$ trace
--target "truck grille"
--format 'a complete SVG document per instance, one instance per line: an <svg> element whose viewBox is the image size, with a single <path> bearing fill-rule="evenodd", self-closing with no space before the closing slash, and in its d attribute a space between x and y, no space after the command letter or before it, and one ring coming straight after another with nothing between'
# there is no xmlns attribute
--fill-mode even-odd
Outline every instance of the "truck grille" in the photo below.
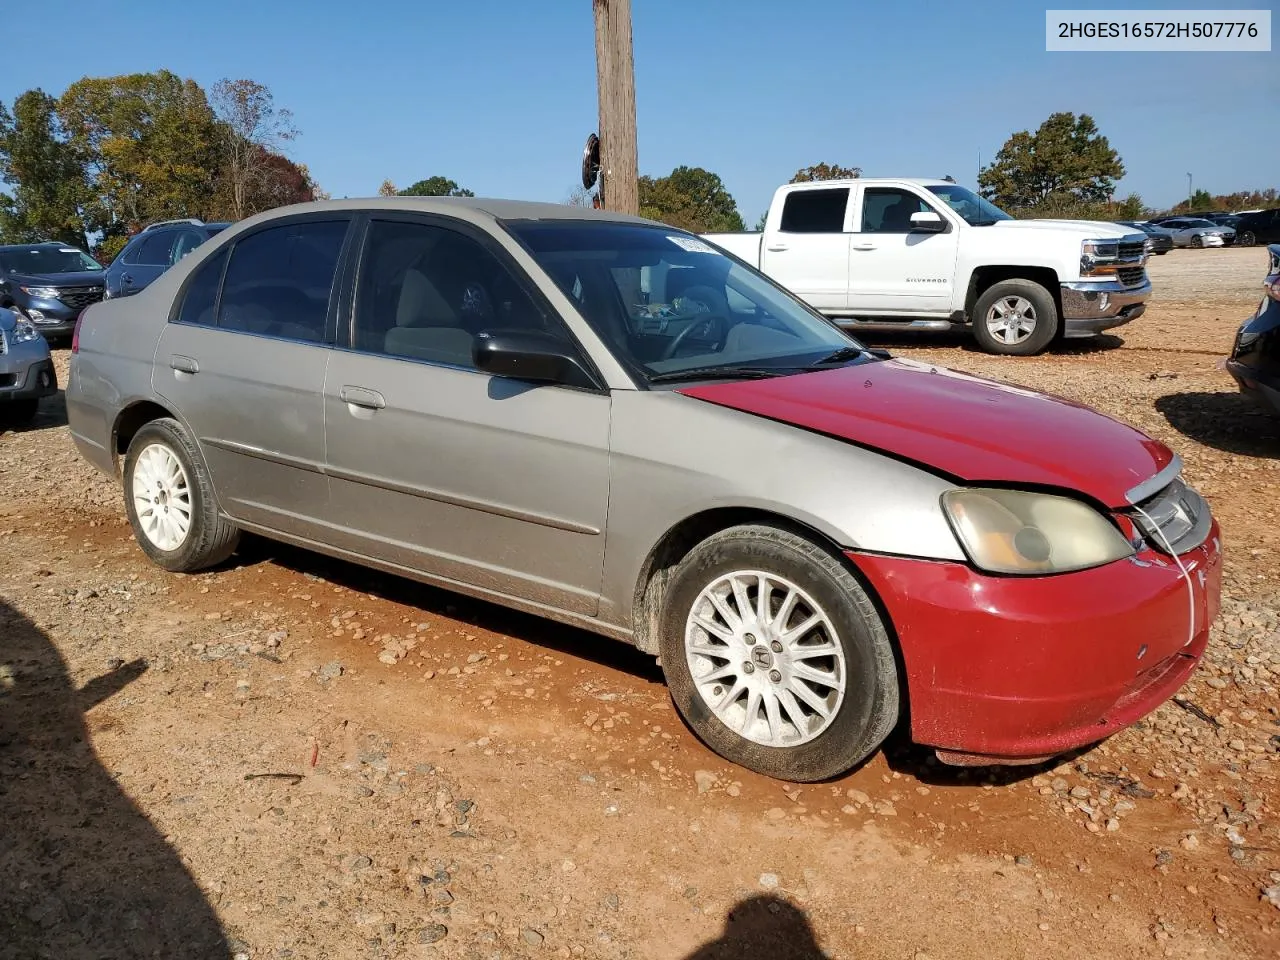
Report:
<svg viewBox="0 0 1280 960"><path fill-rule="evenodd" d="M0 355L6 354L8 345L6 336L0 331Z"/></svg>
<svg viewBox="0 0 1280 960"><path fill-rule="evenodd" d="M86 287L70 287L60 288L57 299L71 308L79 310L102 300L103 296L103 286L88 286Z"/></svg>
<svg viewBox="0 0 1280 960"><path fill-rule="evenodd" d="M1136 505L1140 508L1127 512L1148 546L1162 553L1182 554L1201 545L1207 537L1212 524L1212 517L1206 501L1180 479L1175 479L1171 484L1158 493Z"/></svg>
<svg viewBox="0 0 1280 960"><path fill-rule="evenodd" d="M1145 271L1143 267L1122 267L1117 272L1117 276L1120 282L1126 286L1134 286L1139 285L1144 281L1145 275Z"/></svg>
<svg viewBox="0 0 1280 960"><path fill-rule="evenodd" d="M1118 258L1122 261L1140 261L1145 252L1145 240L1128 242L1121 242L1118 246Z"/></svg>

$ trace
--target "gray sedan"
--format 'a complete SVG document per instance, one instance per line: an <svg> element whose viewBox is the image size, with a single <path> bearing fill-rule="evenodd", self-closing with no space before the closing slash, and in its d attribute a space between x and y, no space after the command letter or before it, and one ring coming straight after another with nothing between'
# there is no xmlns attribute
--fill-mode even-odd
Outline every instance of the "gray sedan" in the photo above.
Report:
<svg viewBox="0 0 1280 960"><path fill-rule="evenodd" d="M12 310L0 309L0 428L7 426L21 427L30 423L37 414L39 399L56 394L57 382L48 344L38 330Z"/></svg>
<svg viewBox="0 0 1280 960"><path fill-rule="evenodd" d="M1231 227L1208 220L1197 218L1180 218L1161 221L1157 226L1170 232L1175 246L1199 248L1204 247L1219 247L1231 244L1235 237L1235 232Z"/></svg>
<svg viewBox="0 0 1280 960"><path fill-rule="evenodd" d="M1173 694L1196 667L1217 610L1222 561L1216 525L1204 500L1181 481L1178 457L1139 431L1072 403L869 350L743 262L688 232L644 220L563 206L488 200L398 197L285 207L230 226L135 296L89 307L78 328L66 395L71 433L83 456L122 482L125 509L141 549L165 570L193 571L223 562L247 530L509 606L627 642L659 657L676 705L694 732L722 756L772 776L808 781L832 777L869 756L900 721L949 763L1023 762L1091 743L1133 722Z"/></svg>

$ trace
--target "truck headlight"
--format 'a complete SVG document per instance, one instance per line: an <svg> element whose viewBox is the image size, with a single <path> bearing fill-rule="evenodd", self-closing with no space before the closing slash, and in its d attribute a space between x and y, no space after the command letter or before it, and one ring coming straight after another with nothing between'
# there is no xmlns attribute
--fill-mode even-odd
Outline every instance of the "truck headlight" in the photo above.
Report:
<svg viewBox="0 0 1280 960"><path fill-rule="evenodd" d="M42 336L37 329L28 322L19 319L9 337L10 342L14 344L19 344L38 339Z"/></svg>
<svg viewBox="0 0 1280 960"><path fill-rule="evenodd" d="M57 299L60 294L60 290L56 287L42 286L22 286L21 289L30 296L39 299Z"/></svg>
<svg viewBox="0 0 1280 960"><path fill-rule="evenodd" d="M1002 489L963 488L949 491L942 496L942 506L970 562L984 571L1006 574L1039 575L1069 572L1099 566L1132 555L1135 550L1116 527L1098 511L1076 500L1054 495Z"/></svg>
<svg viewBox="0 0 1280 960"><path fill-rule="evenodd" d="M1118 270L1119 244L1117 240L1110 239L1082 240L1080 266L1082 276L1097 276L1113 274Z"/></svg>

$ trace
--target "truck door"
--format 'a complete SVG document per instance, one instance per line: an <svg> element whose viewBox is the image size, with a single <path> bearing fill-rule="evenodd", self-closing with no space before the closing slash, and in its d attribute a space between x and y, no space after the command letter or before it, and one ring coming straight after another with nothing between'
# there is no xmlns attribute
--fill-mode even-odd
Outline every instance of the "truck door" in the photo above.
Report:
<svg viewBox="0 0 1280 960"><path fill-rule="evenodd" d="M817 309L827 312L841 312L848 306L849 255L848 210L852 190L847 186L815 189L796 189L785 194L777 224L771 223L765 234L761 260L762 269L766 274Z"/></svg>
<svg viewBox="0 0 1280 960"><path fill-rule="evenodd" d="M948 216L917 193L903 187L863 186L851 246L849 274L849 309L856 315L933 314L945 317L951 310L959 232ZM949 224L944 233L912 232L910 217L915 212L936 212Z"/></svg>

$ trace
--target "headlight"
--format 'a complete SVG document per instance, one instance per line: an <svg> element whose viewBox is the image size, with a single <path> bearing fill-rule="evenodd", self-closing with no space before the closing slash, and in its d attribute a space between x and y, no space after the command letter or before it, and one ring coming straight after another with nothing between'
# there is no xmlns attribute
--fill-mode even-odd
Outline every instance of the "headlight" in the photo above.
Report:
<svg viewBox="0 0 1280 960"><path fill-rule="evenodd" d="M60 290L56 287L40 286L22 286L21 289L30 296L41 299L57 299L60 294Z"/></svg>
<svg viewBox="0 0 1280 960"><path fill-rule="evenodd" d="M18 344L34 340L39 339L41 335L38 330L28 322L21 320L17 322L13 331L9 337L11 343Z"/></svg>
<svg viewBox="0 0 1280 960"><path fill-rule="evenodd" d="M1037 575L1068 572L1099 566L1133 554L1133 547L1107 518L1091 507L1070 498L1013 490L971 488L948 491L942 498L943 507L970 561L982 570L995 573Z"/></svg>
<svg viewBox="0 0 1280 960"><path fill-rule="evenodd" d="M1116 261L1119 256L1119 241L1114 239L1082 240L1081 251L1081 276L1092 276L1114 274L1118 268Z"/></svg>

